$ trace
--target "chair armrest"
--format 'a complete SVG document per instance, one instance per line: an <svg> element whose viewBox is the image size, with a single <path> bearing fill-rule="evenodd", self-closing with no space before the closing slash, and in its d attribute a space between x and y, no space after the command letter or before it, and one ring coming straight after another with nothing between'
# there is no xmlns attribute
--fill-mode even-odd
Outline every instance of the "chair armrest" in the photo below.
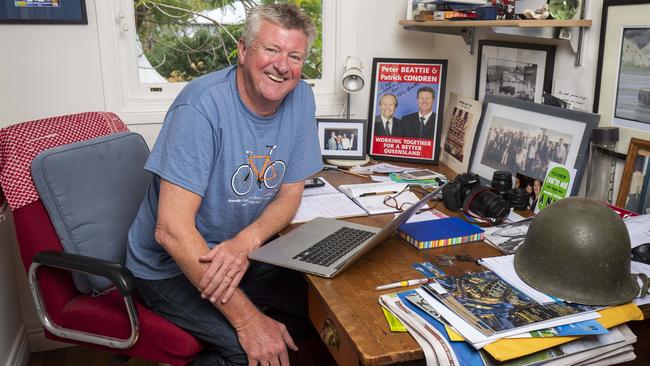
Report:
<svg viewBox="0 0 650 366"><path fill-rule="evenodd" d="M96 258L69 253L52 251L43 251L34 256L33 262L43 265L87 273L104 277L109 279L123 296L127 296L133 294L137 286L134 277L130 271L121 264Z"/></svg>

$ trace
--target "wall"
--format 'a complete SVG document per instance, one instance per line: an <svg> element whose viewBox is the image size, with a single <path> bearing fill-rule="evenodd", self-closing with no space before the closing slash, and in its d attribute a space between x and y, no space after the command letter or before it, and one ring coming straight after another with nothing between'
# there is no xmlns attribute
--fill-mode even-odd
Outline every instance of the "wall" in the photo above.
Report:
<svg viewBox="0 0 650 366"><path fill-rule="evenodd" d="M4 57L0 57L0 127L37 118L93 110L104 110L105 102L97 25L96 0L86 0L89 25L0 25L0 48ZM405 15L406 1L384 0L344 1L344 21L349 22L344 37L351 37L349 44L365 65L364 74L369 82L373 57L427 58L448 59L447 92L453 91L463 95L474 96L476 55L469 55L461 37L403 30L397 23ZM558 44L555 66L555 79L571 79L593 95L598 40L601 0L592 1L587 17L593 19L593 26L587 31L583 67L573 67L574 56L565 43L496 35L488 30L480 30L476 37L519 42L548 43ZM51 347L50 343L43 341L21 266L18 266L18 296L10 278L0 279L0 299L20 299L20 310L32 351ZM369 84L361 92L352 96L352 115L366 119L368 111ZM132 126L133 130L144 133L149 143L154 141L159 125ZM0 305L0 319L17 319L13 305ZM0 335L0 352L11 347L11 336ZM0 244L7 245L13 241L5 231L0 231ZM98 14L105 18L113 15ZM4 327L3 331L13 332Z"/></svg>
<svg viewBox="0 0 650 366"><path fill-rule="evenodd" d="M25 327L22 321L21 310L19 304L16 277L16 271L21 265L15 261L18 257L15 244L15 235L12 217L6 205L0 205L0 250L3 254L0 258L0 287L2 291L0 297L0 339L0 365L26 365L29 351L27 345Z"/></svg>

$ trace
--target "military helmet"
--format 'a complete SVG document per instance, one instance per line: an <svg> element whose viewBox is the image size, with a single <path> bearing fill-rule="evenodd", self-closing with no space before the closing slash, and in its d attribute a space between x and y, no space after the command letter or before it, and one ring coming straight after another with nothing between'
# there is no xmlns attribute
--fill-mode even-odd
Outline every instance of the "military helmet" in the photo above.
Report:
<svg viewBox="0 0 650 366"><path fill-rule="evenodd" d="M630 241L627 229L621 218L612 210L600 202L582 198L566 198L553 203L538 214L531 223L524 242L517 250L514 261L516 272L526 283L540 291L568 301L590 305L614 305L629 302L640 292L635 276L630 273Z"/></svg>

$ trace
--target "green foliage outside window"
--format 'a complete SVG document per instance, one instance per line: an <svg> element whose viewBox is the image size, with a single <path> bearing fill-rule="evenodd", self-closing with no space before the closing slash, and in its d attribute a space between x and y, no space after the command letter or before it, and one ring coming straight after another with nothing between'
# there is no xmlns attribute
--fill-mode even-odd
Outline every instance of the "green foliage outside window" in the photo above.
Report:
<svg viewBox="0 0 650 366"><path fill-rule="evenodd" d="M179 82L188 81L205 74L236 63L237 57L237 41L240 36L243 24L220 24L216 19L212 19L204 15L206 11L240 3L247 10L259 3L255 0L134 0L136 26L138 38L145 56L154 69L169 82ZM322 70L322 37L321 0L261 0L262 3L286 2L295 3L313 19L317 27L318 35L303 68L303 79L320 79ZM200 24L196 19L208 20L209 24Z"/></svg>

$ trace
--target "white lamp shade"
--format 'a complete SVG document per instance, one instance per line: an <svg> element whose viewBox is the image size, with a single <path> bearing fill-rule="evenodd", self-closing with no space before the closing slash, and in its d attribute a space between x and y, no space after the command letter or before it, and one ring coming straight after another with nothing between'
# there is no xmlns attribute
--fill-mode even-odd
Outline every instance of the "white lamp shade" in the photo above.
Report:
<svg viewBox="0 0 650 366"><path fill-rule="evenodd" d="M341 85L344 91L348 93L355 93L360 91L363 87L365 83L361 69L361 63L358 57L348 57L346 60L345 71L342 77L341 81Z"/></svg>

